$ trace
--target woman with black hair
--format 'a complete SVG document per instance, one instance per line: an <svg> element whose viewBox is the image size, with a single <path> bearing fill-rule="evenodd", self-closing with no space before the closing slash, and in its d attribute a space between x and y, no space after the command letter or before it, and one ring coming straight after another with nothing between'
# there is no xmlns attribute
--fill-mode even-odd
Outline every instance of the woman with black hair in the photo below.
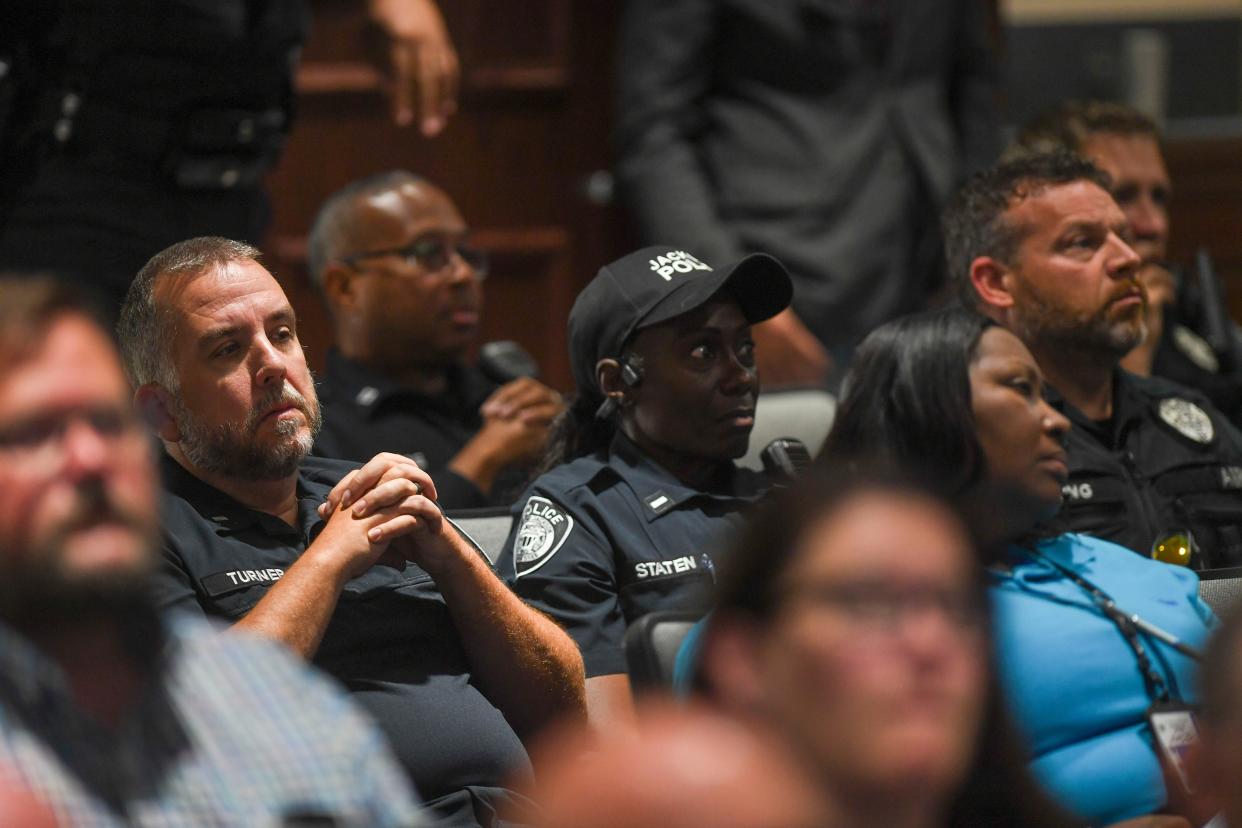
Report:
<svg viewBox="0 0 1242 828"><path fill-rule="evenodd" d="M557 425L545 471L516 503L514 527L496 566L525 600L555 618L578 643L586 666L588 713L595 724L630 715L631 698L621 642L628 623L660 608L706 611L714 584L717 541L740 521L740 513L767 490L766 479L733 463L746 452L759 388L750 326L776 314L789 305L792 289L788 275L776 259L757 253L718 271L685 251L651 246L603 267L577 298L568 321L571 366L578 394Z"/></svg>
<svg viewBox="0 0 1242 828"><path fill-rule="evenodd" d="M996 620L998 665L1016 721L1027 738L1036 775L1070 808L1096 825L1139 817L1176 806L1180 791L1165 784L1150 714L1163 710L1184 724L1187 705L1196 702L1195 662L1215 618L1197 594L1198 577L1187 569L1147 559L1108 542L1073 533L1041 538L1041 524L1057 512L1068 473L1062 441L1070 423L1044 400L1042 375L1029 350L1010 332L964 307L908 317L878 328L859 347L822 460L865 468L886 463L919 477L947 495L961 499L979 521Z"/></svg>
<svg viewBox="0 0 1242 828"><path fill-rule="evenodd" d="M703 632L698 691L718 708L783 740L808 770L838 816L832 824L894 828L1043 827L1078 825L1051 803L1026 770L1025 758L1006 720L991 662L988 611L982 574L965 526L947 503L927 490L898 480L841 473L810 476L764 505L742 535L730 565L723 569L719 603Z"/></svg>

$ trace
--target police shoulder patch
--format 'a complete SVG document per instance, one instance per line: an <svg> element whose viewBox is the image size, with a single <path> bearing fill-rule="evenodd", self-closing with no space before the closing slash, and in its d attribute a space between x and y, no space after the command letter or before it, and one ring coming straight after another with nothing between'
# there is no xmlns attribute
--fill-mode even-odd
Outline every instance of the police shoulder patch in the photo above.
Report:
<svg viewBox="0 0 1242 828"><path fill-rule="evenodd" d="M551 559L561 547L573 529L573 518L545 497L531 496L523 508L514 546L514 559L515 577L519 578L537 570Z"/></svg>
<svg viewBox="0 0 1242 828"><path fill-rule="evenodd" d="M1211 443L1214 437L1214 427L1208 414L1196 404L1181 398L1172 397L1160 400L1158 411L1161 420L1186 438L1205 445Z"/></svg>

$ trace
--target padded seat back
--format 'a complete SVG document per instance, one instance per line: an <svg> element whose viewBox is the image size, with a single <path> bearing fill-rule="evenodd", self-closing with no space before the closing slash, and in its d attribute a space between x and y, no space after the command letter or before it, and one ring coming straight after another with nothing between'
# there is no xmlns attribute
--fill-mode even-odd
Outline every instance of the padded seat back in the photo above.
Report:
<svg viewBox="0 0 1242 828"><path fill-rule="evenodd" d="M490 562L494 565L509 535L513 519L508 507L500 507L492 509L460 510L445 513L459 529L469 536L484 553Z"/></svg>
<svg viewBox="0 0 1242 828"><path fill-rule="evenodd" d="M751 434L748 452L739 462L743 466L762 471L761 451L772 441L781 438L795 438L803 443L812 457L817 455L830 429L836 409L836 401L832 394L820 389L793 389L764 392L759 395L756 404L755 421Z"/></svg>
<svg viewBox="0 0 1242 828"><path fill-rule="evenodd" d="M691 629L701 618L701 614L667 611L648 614L639 618L628 627L624 640L624 649L632 687L636 693L657 690L669 690L672 685L674 667L681 644Z"/></svg>
<svg viewBox="0 0 1242 828"><path fill-rule="evenodd" d="M1223 569L1205 570L1198 573L1200 577L1199 595L1213 610L1219 616L1224 616L1234 610L1242 608L1242 566Z"/></svg>

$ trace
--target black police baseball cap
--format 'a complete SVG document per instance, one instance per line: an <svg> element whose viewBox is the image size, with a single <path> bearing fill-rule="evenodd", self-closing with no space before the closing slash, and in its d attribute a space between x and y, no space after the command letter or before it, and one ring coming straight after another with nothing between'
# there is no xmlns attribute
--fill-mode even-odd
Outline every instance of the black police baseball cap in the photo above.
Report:
<svg viewBox="0 0 1242 828"><path fill-rule="evenodd" d="M623 345L636 331L671 319L700 307L722 291L728 292L738 303L747 321L753 324L771 318L789 306L794 288L785 267L773 257L762 253L751 254L728 267L716 269L689 252L673 246L645 247L603 267L579 294L571 310L568 322L571 369L579 390L597 390L596 367L600 359L619 356Z"/></svg>

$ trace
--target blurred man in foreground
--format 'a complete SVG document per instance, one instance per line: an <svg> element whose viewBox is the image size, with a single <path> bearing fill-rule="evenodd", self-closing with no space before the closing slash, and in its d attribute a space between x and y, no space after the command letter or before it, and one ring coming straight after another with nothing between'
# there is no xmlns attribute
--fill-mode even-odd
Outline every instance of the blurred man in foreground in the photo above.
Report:
<svg viewBox="0 0 1242 828"><path fill-rule="evenodd" d="M277 647L257 638L221 635L200 621L167 618L156 611L147 580L156 563L157 482L146 435L130 404L129 388L108 336L61 287L30 279L0 282L0 515L0 764L32 793L52 806L62 824L228 824L306 819L351 825L407 825L420 821L408 786L381 735L332 687Z"/></svg>
<svg viewBox="0 0 1242 828"><path fill-rule="evenodd" d="M831 809L826 797L786 747L759 729L696 705L650 705L640 708L635 729L615 731L598 740L587 731L565 732L543 743L537 753L543 772L537 794L542 812L530 820L542 828L678 828L831 828L850 824Z"/></svg>

